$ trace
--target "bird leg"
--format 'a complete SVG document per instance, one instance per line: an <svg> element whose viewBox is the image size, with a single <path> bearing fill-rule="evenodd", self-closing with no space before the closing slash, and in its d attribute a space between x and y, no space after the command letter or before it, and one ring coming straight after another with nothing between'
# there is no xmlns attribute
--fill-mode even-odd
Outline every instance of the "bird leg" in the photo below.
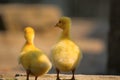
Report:
<svg viewBox="0 0 120 80"><path fill-rule="evenodd" d="M27 75L27 79L25 80L29 80L29 78L30 70L26 70Z"/></svg>
<svg viewBox="0 0 120 80"><path fill-rule="evenodd" d="M57 77L57 79L55 80L60 80L59 75L59 71L56 67Z"/></svg>
<svg viewBox="0 0 120 80"><path fill-rule="evenodd" d="M35 76L35 80L37 80L38 76Z"/></svg>
<svg viewBox="0 0 120 80"><path fill-rule="evenodd" d="M72 72L72 76L71 80L75 80L74 73L75 73L75 69L73 69Z"/></svg>

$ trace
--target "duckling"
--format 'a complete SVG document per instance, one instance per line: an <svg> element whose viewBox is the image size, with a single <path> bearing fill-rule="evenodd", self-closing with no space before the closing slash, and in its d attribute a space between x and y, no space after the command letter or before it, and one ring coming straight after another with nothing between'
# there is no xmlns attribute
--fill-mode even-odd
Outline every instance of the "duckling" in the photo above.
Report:
<svg viewBox="0 0 120 80"><path fill-rule="evenodd" d="M51 58L53 65L56 69L57 75L57 79L55 80L60 80L59 75L60 71L63 72L67 72L72 71L72 76L71 80L75 80L75 77L74 76L75 70L77 66L82 58L82 54L79 48L71 39L70 35L71 19L68 17L62 17L58 20L60 21L54 26L57 27L58 27L63 30L62 33L62 34L59 40L58 41L53 47L51 51Z"/></svg>
<svg viewBox="0 0 120 80"><path fill-rule="evenodd" d="M29 76L30 74L35 76L35 80L37 80L38 76L40 76L46 73L51 69L52 65L49 59L42 50L41 50L36 47L35 46L33 41L34 41L35 32L33 28L31 27L26 27L24 30L24 36L26 41L21 51L21 53L19 59L19 63L22 64L23 67L25 68L27 76L26 80L29 80Z"/></svg>

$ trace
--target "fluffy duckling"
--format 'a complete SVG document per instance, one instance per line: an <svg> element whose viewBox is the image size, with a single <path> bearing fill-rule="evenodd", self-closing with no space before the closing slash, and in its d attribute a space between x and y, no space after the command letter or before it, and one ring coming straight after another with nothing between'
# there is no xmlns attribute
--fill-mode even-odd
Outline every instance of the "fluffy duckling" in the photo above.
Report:
<svg viewBox="0 0 120 80"><path fill-rule="evenodd" d="M76 68L80 61L82 57L82 55L80 51L78 46L71 40L70 35L71 19L68 17L61 17L55 27L58 27L63 30L62 33L62 34L58 42L54 46L52 49L51 54L51 58L53 59L51 59L53 64L56 69L57 75L57 79L55 80L60 80L59 75L60 71L63 72L67 72L72 71L72 76L71 80L75 80L74 73Z"/></svg>
<svg viewBox="0 0 120 80"><path fill-rule="evenodd" d="M31 74L35 76L35 80L37 80L38 76L40 76L48 72L51 68L51 66L52 66L50 61L43 51L35 47L33 41L34 37L34 33L35 33L33 29L34 28L28 27L27 26L24 30L24 36L26 41L21 51L21 54L19 58L19 61L25 69L27 74L27 76L26 80L29 80L29 75Z"/></svg>

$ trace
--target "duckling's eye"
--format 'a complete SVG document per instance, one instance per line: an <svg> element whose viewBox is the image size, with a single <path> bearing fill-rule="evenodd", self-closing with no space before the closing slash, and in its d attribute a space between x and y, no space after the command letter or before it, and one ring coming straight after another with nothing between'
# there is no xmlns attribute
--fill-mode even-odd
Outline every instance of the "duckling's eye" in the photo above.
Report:
<svg viewBox="0 0 120 80"><path fill-rule="evenodd" d="M59 23L62 23L62 21L59 21Z"/></svg>

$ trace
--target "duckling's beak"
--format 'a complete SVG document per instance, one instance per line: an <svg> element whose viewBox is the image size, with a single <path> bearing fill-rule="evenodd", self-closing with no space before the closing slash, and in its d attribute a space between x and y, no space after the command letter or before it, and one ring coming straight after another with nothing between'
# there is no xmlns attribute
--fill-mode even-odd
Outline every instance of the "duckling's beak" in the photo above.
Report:
<svg viewBox="0 0 120 80"><path fill-rule="evenodd" d="M58 27L58 23L56 24L55 25L54 27Z"/></svg>
<svg viewBox="0 0 120 80"><path fill-rule="evenodd" d="M58 27L58 23L54 26L57 27Z"/></svg>

